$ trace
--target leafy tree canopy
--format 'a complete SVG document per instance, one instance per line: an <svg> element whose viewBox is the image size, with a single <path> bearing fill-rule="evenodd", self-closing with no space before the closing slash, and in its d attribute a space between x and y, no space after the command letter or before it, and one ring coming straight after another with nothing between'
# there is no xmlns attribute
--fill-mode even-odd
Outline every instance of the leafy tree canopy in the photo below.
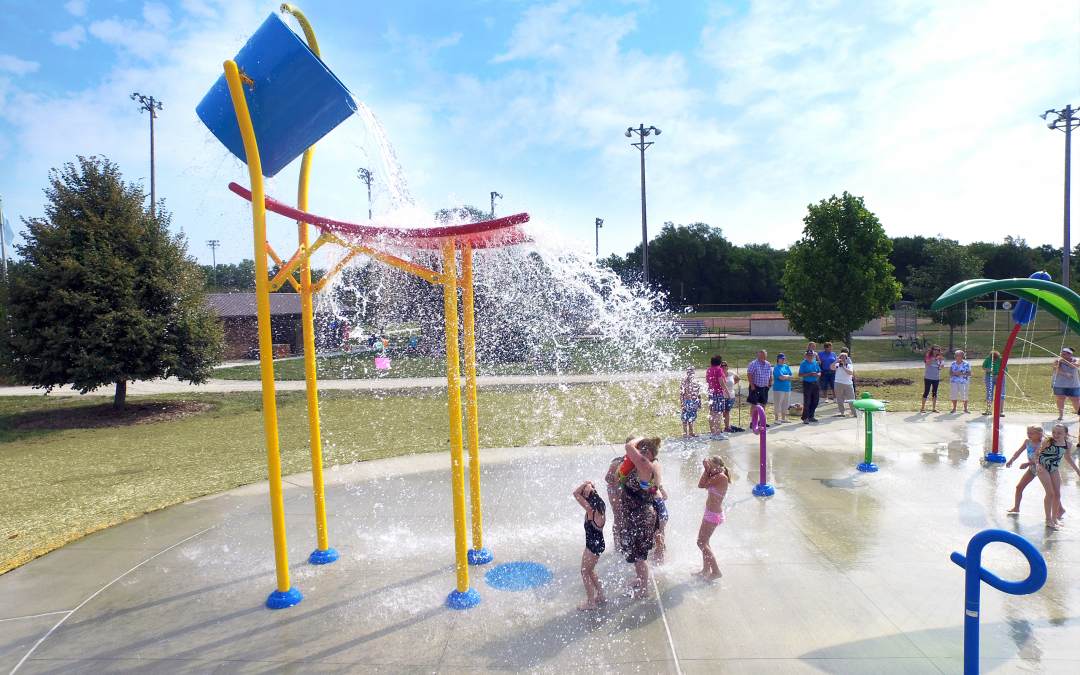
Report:
<svg viewBox="0 0 1080 675"><path fill-rule="evenodd" d="M841 197L834 196L808 207L808 213L804 220L803 236L791 249L783 275L784 297L780 302L780 310L796 332L814 340L842 338L850 349L851 334L872 320L881 317L900 296L900 286L893 277L893 266L888 259L892 244L875 215L866 209L863 199L844 192Z"/></svg>
<svg viewBox="0 0 1080 675"><path fill-rule="evenodd" d="M84 393L115 382L117 408L124 405L127 381L172 377L197 384L206 380L221 356L224 340L221 326L204 301L204 277L193 259L187 256L185 237L169 233L170 215L159 206L155 217L144 205L146 195L138 185L123 182L118 166L104 158L82 158L50 173L45 218L24 219L26 244L18 247L24 263L11 268L7 303L11 330L6 336L11 369L17 380L48 389L69 384Z"/></svg>
<svg viewBox="0 0 1080 675"><path fill-rule="evenodd" d="M959 282L980 277L983 270L984 261L974 253L954 240L942 238L928 239L925 247L927 263L912 270L908 282L909 289L917 304L927 308L947 289ZM973 323L981 317L982 309L974 303L963 303L937 311L922 310L933 322L950 326L949 350L953 350L953 335L955 328Z"/></svg>

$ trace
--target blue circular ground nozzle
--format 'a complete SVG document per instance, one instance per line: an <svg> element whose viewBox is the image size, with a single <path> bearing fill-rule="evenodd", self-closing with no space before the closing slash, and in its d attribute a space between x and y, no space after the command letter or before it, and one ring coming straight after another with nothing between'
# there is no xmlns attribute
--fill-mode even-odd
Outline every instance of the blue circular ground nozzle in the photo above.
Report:
<svg viewBox="0 0 1080 675"><path fill-rule="evenodd" d="M759 483L754 486L751 493L757 496L772 496L775 494L775 490L769 483Z"/></svg>
<svg viewBox="0 0 1080 675"><path fill-rule="evenodd" d="M545 566L539 563L527 562L514 562L500 565L487 572L484 579L488 585L495 589L515 592L529 590L541 587L550 582L553 576L550 570Z"/></svg>
<svg viewBox="0 0 1080 675"><path fill-rule="evenodd" d="M303 598L301 591L294 587L283 593L279 591L275 591L269 595L265 606L270 609L283 609L291 607L300 603Z"/></svg>
<svg viewBox="0 0 1080 675"><path fill-rule="evenodd" d="M338 552L333 548L328 548L325 550L316 550L310 554L308 562L313 565L322 565L331 563L337 561L340 557Z"/></svg>
<svg viewBox="0 0 1080 675"><path fill-rule="evenodd" d="M463 593L455 590L450 593L447 598L446 603L449 608L457 610L465 610L476 606L480 604L481 600L479 593L474 589L471 588Z"/></svg>
<svg viewBox="0 0 1080 675"><path fill-rule="evenodd" d="M477 550L471 549L467 551L468 565L483 565L489 563L493 560L493 554L485 547L480 548L482 549Z"/></svg>
<svg viewBox="0 0 1080 675"><path fill-rule="evenodd" d="M861 462L857 467L858 470L862 472L876 472L880 469L875 463L871 462Z"/></svg>
<svg viewBox="0 0 1080 675"><path fill-rule="evenodd" d="M984 457L984 461L991 463L1004 463L1007 461L1004 455L1000 453L996 452L991 452Z"/></svg>

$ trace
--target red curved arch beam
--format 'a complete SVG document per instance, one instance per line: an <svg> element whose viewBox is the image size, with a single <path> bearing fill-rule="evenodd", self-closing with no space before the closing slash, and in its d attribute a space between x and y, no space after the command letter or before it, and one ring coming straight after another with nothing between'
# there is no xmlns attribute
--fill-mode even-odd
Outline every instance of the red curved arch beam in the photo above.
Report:
<svg viewBox="0 0 1080 675"><path fill-rule="evenodd" d="M267 210L290 219L308 223L323 231L357 238L386 245L411 248L432 249L438 248L440 240L450 237L454 238L458 247L470 242L473 248L495 248L529 242L529 237L517 226L530 220L528 213L522 213L484 222L440 227L408 229L389 227L366 226L317 216L296 209L266 196L265 205ZM249 201L252 197L250 190L231 182L228 187L231 191Z"/></svg>

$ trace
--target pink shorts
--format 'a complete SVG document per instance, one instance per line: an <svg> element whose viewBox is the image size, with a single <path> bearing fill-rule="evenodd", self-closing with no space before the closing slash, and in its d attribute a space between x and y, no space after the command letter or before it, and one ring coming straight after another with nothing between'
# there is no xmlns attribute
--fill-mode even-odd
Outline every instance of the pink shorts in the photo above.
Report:
<svg viewBox="0 0 1080 675"><path fill-rule="evenodd" d="M710 523L717 525L724 523L724 514L722 511L718 513L706 509L704 512L703 520Z"/></svg>

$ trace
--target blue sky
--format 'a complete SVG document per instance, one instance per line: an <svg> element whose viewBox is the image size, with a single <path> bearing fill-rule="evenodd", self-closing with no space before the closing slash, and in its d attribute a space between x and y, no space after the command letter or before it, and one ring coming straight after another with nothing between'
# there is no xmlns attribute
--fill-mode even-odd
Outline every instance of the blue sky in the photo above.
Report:
<svg viewBox="0 0 1080 675"><path fill-rule="evenodd" d="M665 222L709 222L736 243L765 242L784 248L799 237L807 204L846 190L864 197L891 235L946 235L965 242L1021 235L1034 245L1061 242L1063 134L1049 131L1036 114L1080 102L1080 7L1075 1L1023 3L974 0L861 2L521 2L499 1L383 2L316 0L298 3L314 24L326 63L381 120L419 205L430 211L463 203L486 207L490 190L501 192L500 215L523 210L592 246L594 217L602 217L601 254L628 251L640 238L638 155L622 132L631 124L655 125L664 131L647 153L650 232ZM215 142L193 112L230 57L278 3L199 0L82 0L43 2L4 0L0 28L0 193L16 232L22 228L16 216L41 216L48 170L80 155L107 155L133 180L148 180L148 120L128 97L135 90L165 102L157 127L158 193L190 239L190 252L208 263L207 239L221 239L218 261L234 262L252 255L251 228L242 203L224 188L231 179L247 184L246 169ZM324 139L317 148L312 211L355 221L366 218L366 197L354 171L371 163L372 139L355 120ZM270 184L271 193L293 204L297 166L293 164ZM294 242L294 225L271 217L270 241ZM376 190L376 216L389 206L384 191Z"/></svg>

